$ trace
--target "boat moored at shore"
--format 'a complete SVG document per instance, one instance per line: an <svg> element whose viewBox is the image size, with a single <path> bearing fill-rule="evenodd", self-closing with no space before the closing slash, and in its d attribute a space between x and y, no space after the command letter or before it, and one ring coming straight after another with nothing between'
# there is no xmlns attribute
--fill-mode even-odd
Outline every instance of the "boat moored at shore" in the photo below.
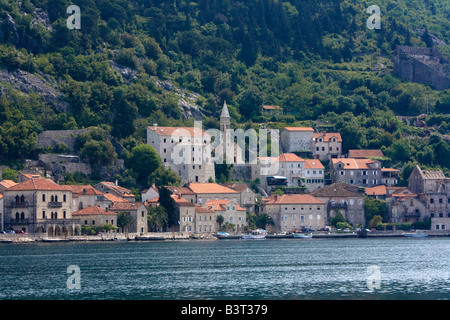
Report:
<svg viewBox="0 0 450 320"><path fill-rule="evenodd" d="M242 239L247 240L256 240L265 239L267 235L267 231L263 229L257 229L255 230L254 230L249 234L242 235Z"/></svg>

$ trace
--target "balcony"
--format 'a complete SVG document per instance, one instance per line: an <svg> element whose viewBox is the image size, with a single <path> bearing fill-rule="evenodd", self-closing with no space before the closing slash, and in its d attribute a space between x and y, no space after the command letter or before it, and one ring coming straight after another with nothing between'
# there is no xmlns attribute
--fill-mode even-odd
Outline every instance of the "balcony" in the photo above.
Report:
<svg viewBox="0 0 450 320"><path fill-rule="evenodd" d="M32 221L29 219L12 219L8 222L12 225L19 225L28 224Z"/></svg>
<svg viewBox="0 0 450 320"><path fill-rule="evenodd" d="M22 202L11 202L11 207L14 208L25 208L29 207L29 203L26 201Z"/></svg>
<svg viewBox="0 0 450 320"><path fill-rule="evenodd" d="M62 202L48 202L48 208L61 208L62 206Z"/></svg>

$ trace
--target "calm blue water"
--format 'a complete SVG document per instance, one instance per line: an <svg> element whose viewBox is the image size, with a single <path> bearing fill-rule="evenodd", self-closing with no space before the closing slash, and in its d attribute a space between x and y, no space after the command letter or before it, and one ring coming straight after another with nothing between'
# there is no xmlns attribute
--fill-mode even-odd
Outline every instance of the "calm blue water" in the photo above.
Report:
<svg viewBox="0 0 450 320"><path fill-rule="evenodd" d="M351 239L273 240L245 241L239 240L219 241L137 242L120 243L8 244L0 244L0 299L156 299L259 299L450 299L450 238L413 239L403 238L384 239ZM80 290L67 289L67 269L72 264L80 267ZM377 266L379 273L379 287L369 290L367 270L368 266Z"/></svg>

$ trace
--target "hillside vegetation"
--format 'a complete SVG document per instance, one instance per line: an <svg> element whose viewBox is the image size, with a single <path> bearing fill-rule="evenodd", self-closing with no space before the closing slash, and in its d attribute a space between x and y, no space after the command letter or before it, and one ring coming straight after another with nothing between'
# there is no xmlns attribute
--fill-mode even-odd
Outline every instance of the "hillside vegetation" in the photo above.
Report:
<svg viewBox="0 0 450 320"><path fill-rule="evenodd" d="M433 39L443 53L449 57L450 29L450 1L426 0L377 0L381 13L381 29L369 30L365 24L370 15L365 10L372 2L349 0L251 0L247 1L227 0L168 1L148 0L26 0L20 1L0 0L0 163L17 164L25 158L35 158L40 150L36 146L36 135L44 130L99 127L118 139L126 150L117 155L110 147L104 148L110 157L128 158L133 147L145 142L145 127L156 122L160 125L192 125L195 118L208 128L217 128L222 102L227 101L235 127L259 129L259 122L281 130L284 126L311 125L320 130L338 130L343 136L345 150L359 148L381 148L395 167L404 168L404 178L414 163L450 171L450 146L441 136L449 133L450 91L435 91L428 86L400 81L392 72L394 51L397 45L428 46ZM67 6L77 4L81 10L81 30L67 29ZM430 114L422 127L409 127L395 116L416 116L426 112ZM259 108L261 104L282 106L284 115L269 117L262 115ZM180 97L190 97L191 111L180 101Z"/></svg>

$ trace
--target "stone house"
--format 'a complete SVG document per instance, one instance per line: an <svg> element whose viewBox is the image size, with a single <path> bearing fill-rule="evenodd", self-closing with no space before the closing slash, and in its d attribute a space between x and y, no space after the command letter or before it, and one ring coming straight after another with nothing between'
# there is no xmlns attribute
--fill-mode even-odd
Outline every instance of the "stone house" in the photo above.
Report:
<svg viewBox="0 0 450 320"><path fill-rule="evenodd" d="M321 133L313 133L313 154L314 158L321 160L327 160L333 158L339 158L342 153L342 138L340 133L328 133L325 132Z"/></svg>
<svg viewBox="0 0 450 320"><path fill-rule="evenodd" d="M365 226L364 205L364 195L357 186L352 185L345 183L334 183L312 192L311 195L326 203L326 217L325 224L329 225L330 218L335 216L337 212L341 213L348 223L355 227L360 224Z"/></svg>
<svg viewBox="0 0 450 320"><path fill-rule="evenodd" d="M413 192L422 196L426 202L427 214L431 219L432 227L435 230L450 230L450 178L447 178L442 171L422 170L419 166L415 166L408 180L409 189Z"/></svg>
<svg viewBox="0 0 450 320"><path fill-rule="evenodd" d="M74 211L72 215L74 219L79 219L81 226L97 226L99 227L106 224L110 224L117 227L117 212L112 211L96 206L88 206L75 212Z"/></svg>
<svg viewBox="0 0 450 320"><path fill-rule="evenodd" d="M232 200L241 205L241 200L240 193L234 190L216 183L191 183L187 186L194 194L194 204L204 205L211 200Z"/></svg>
<svg viewBox="0 0 450 320"><path fill-rule="evenodd" d="M195 211L195 230L198 230L198 233L216 233L218 230L217 216L215 211L202 206L196 204L194 209Z"/></svg>
<svg viewBox="0 0 450 320"><path fill-rule="evenodd" d="M40 178L32 178L28 180L11 187L4 191L4 224L5 229L19 229L29 233L45 233L49 236L61 236L65 235L69 236L80 232L80 225L78 219L72 219L72 191L64 186L61 186L48 179Z"/></svg>
<svg viewBox="0 0 450 320"><path fill-rule="evenodd" d="M317 159L304 159L305 166L304 173L304 186L306 186L308 191L313 192L311 191L317 190L324 187L325 183L325 168L321 162Z"/></svg>
<svg viewBox="0 0 450 320"><path fill-rule="evenodd" d="M333 183L343 182L352 185L363 187L372 187L381 184L382 175L381 172L381 163L377 160L346 158L339 158L337 159L331 159L330 168L330 178Z"/></svg>
<svg viewBox="0 0 450 320"><path fill-rule="evenodd" d="M239 193L240 197L239 203L249 212L254 212L256 203L256 194L252 189L249 184L245 183L227 183L222 185L229 188Z"/></svg>
<svg viewBox="0 0 450 320"><path fill-rule="evenodd" d="M389 217L389 222L398 223L409 223L425 221L429 219L428 211L424 197L414 193L407 188L397 189L386 201L388 207Z"/></svg>
<svg viewBox="0 0 450 320"><path fill-rule="evenodd" d="M193 182L204 183L208 182L210 178L215 179L215 174L214 163L212 162L210 146L211 142L211 137L200 128L182 127L159 127L156 123L152 127L147 127L147 143L155 149L160 156L165 166L171 168L181 179L183 183L188 183Z"/></svg>
<svg viewBox="0 0 450 320"><path fill-rule="evenodd" d="M286 194L281 196L277 195L272 195L262 200L261 207L262 212L268 214L274 222L274 226L267 226L267 230L270 232L284 232L296 230L304 228L309 228L315 230L323 228L326 222L326 202L323 201L309 194Z"/></svg>
<svg viewBox="0 0 450 320"><path fill-rule="evenodd" d="M66 185L65 187L72 192L72 207L73 211L77 211L83 209L87 207L94 207L99 205L103 198L103 193L99 191L90 185ZM103 209L107 207L103 206Z"/></svg>
<svg viewBox="0 0 450 320"><path fill-rule="evenodd" d="M197 231L195 223L196 218L195 209L195 204L188 200L184 199L181 195L177 194L170 195L174 200L177 214L179 218L179 226L174 229L179 229L173 231L187 232L191 232L196 233Z"/></svg>
<svg viewBox="0 0 450 320"><path fill-rule="evenodd" d="M133 224L127 227L127 231L130 233L146 234L148 230L147 207L141 202L115 202L107 210L114 212L119 216L120 213L123 212L130 214L133 219Z"/></svg>
<svg viewBox="0 0 450 320"><path fill-rule="evenodd" d="M310 127L285 127L281 133L281 146L284 153L288 153L298 151L302 151L313 152L313 147L314 129Z"/></svg>
<svg viewBox="0 0 450 320"><path fill-rule="evenodd" d="M237 201L231 200L209 200L205 205L206 208L215 212L216 221L218 216L223 216L223 223L220 227L227 225L234 225L234 231L238 232L243 232L244 228L248 226L246 215L246 209L238 205ZM202 228L204 230L206 226L202 227L201 223L199 223L199 232L202 232ZM217 222L216 230L219 231L219 225Z"/></svg>
<svg viewBox="0 0 450 320"><path fill-rule="evenodd" d="M122 187L118 185L117 181L115 182L101 182L95 185L94 188L103 193L106 194L110 193L116 196L124 199L130 202L134 202L135 200L135 195L129 189Z"/></svg>

